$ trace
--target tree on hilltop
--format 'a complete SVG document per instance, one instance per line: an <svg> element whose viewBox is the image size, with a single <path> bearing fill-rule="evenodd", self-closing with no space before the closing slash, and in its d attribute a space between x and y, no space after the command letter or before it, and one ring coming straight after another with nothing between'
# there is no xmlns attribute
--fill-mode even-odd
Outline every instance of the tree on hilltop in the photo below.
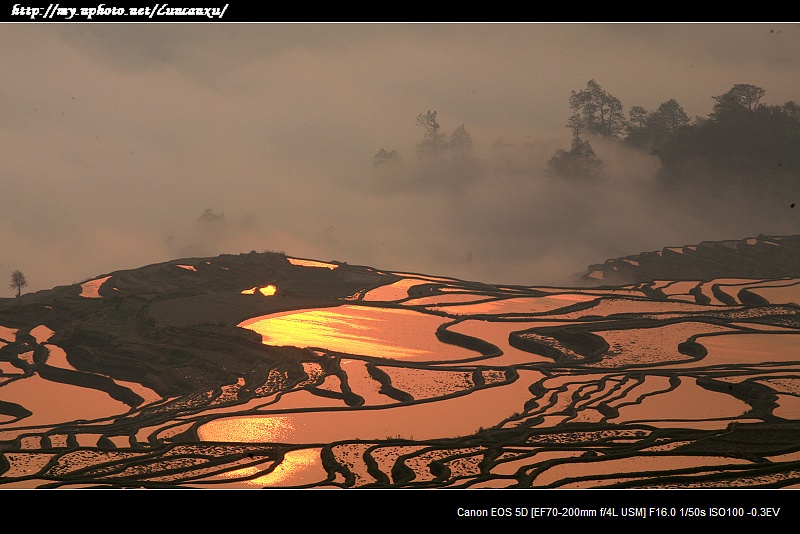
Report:
<svg viewBox="0 0 800 534"><path fill-rule="evenodd" d="M652 154L657 154L662 145L667 142L682 128L690 124L690 119L678 102L674 99L670 99L659 106L656 111L650 113L640 106L633 106L630 111L630 118L627 135L625 139L625 143L642 148L650 148Z"/></svg>
<svg viewBox="0 0 800 534"><path fill-rule="evenodd" d="M24 274L20 270L15 270L11 276L11 283L9 287L17 289L17 297L20 297L22 288L28 285Z"/></svg>
<svg viewBox="0 0 800 534"><path fill-rule="evenodd" d="M565 178L592 179L598 177L601 164L588 140L581 137L583 131L593 135L616 137L625 129L627 123L622 112L622 106L619 100L605 92L594 79L587 82L587 89L578 92L572 91L569 101L573 114L568 118L567 126L572 132L571 150L560 149L548 162L548 172Z"/></svg>
<svg viewBox="0 0 800 534"><path fill-rule="evenodd" d="M715 104L713 110L710 115L715 120L722 120L742 114L742 112L753 112L759 107L761 98L764 96L766 91L762 88L751 84L735 84L731 89L722 95L713 97Z"/></svg>
<svg viewBox="0 0 800 534"><path fill-rule="evenodd" d="M624 131L626 127L626 121L620 100L603 90L595 80L589 80L585 89L578 92L572 91L569 101L570 107L574 113L568 125L573 130L577 127L581 130L594 134L609 137L619 137Z"/></svg>

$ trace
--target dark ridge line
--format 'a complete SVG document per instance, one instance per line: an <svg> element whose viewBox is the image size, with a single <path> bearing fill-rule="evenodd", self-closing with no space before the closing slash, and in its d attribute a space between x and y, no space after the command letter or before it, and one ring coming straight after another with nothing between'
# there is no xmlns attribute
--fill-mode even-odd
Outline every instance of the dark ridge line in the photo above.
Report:
<svg viewBox="0 0 800 534"><path fill-rule="evenodd" d="M366 366L369 376L376 380L380 385L379 393L387 396L401 403L406 402L411 402L415 400L413 395L393 387L390 375L376 366L375 362L367 362Z"/></svg>
<svg viewBox="0 0 800 534"><path fill-rule="evenodd" d="M676 485L680 487L688 487L704 482L718 481L722 482L742 475L729 474L722 470L742 472L749 476L756 476L776 471L776 467L752 466L744 466L734 463L718 466L718 470L713 466L653 471L642 471L623 473L588 475L584 476L567 478L545 486L547 488L556 489L567 484L572 484L578 482L597 480L612 480L622 478L647 478L647 480L631 481L622 481L613 485L602 487L627 488L660 487L666 485ZM770 483L752 487L782 487ZM781 470L785 470L787 466L781 466ZM680 476L684 474L696 476ZM709 473L709 471L723 471ZM726 483L725 488L730 486Z"/></svg>
<svg viewBox="0 0 800 534"><path fill-rule="evenodd" d="M616 408L617 412L621 408L626 406L641 405L645 399L674 391L681 383L679 376L674 375L669 377L669 384L666 388L640 394L634 401L620 403ZM641 383L645 383L643 379Z"/></svg>
<svg viewBox="0 0 800 534"><path fill-rule="evenodd" d="M770 302L765 298L755 293L750 290L752 288L743 288L738 292L737 297L742 304L748 306L763 306L770 305Z"/></svg>
<svg viewBox="0 0 800 534"><path fill-rule="evenodd" d="M190 428L184 433L189 433L196 437L198 428L203 425L213 420L248 416L264 417L289 414L366 411L374 411L387 410L398 407L432 403L468 395L480 390L506 386L516 381L519 377L514 368L505 369L506 380L458 391L439 396L376 406L365 405L355 408L347 406L335 406L300 408L287 408L264 411L254 408L237 411L228 411L223 413L203 415L173 423L165 427L158 428L162 432L168 428L190 425ZM306 444L307 447L325 445L317 443L318 444ZM161 443L160 439L155 443ZM368 441L372 441L371 437Z"/></svg>
<svg viewBox="0 0 800 534"><path fill-rule="evenodd" d="M735 306L739 304L734 297L726 293L721 289L720 284L712 284L711 290L713 295L722 303L727 306Z"/></svg>
<svg viewBox="0 0 800 534"><path fill-rule="evenodd" d="M396 443L388 443L385 445L390 446ZM556 433L550 432L552 433L550 434L558 434ZM592 431L595 431L593 428ZM491 477L494 478L498 478L496 477ZM584 443L586 442L581 442ZM708 467L707 465L706 468ZM624 429L623 430L624 432Z"/></svg>
<svg viewBox="0 0 800 534"><path fill-rule="evenodd" d="M749 405L751 409L740 416L743 417L751 417L767 421L783 419L772 414L773 410L779 406L777 402L778 398L776 391L768 386L754 382L748 379L738 383L732 383L716 380L712 378L702 376L696 378L697 385L709 391L725 393Z"/></svg>
<svg viewBox="0 0 800 534"><path fill-rule="evenodd" d="M631 403L622 403L618 406L610 406L613 401L621 401L627 397L631 391L640 386L644 383L644 377L623 374L615 385L605 393L596 399L590 399L591 402L587 402L586 409L594 405L595 409L603 415L601 422L606 422L610 419L618 417L620 407L630 404L637 404L641 402L639 399ZM575 415L576 417L579 409L574 403ZM632 381L632 384L626 384L627 381ZM607 379L612 377L603 377ZM604 380L601 379L601 385Z"/></svg>
<svg viewBox="0 0 800 534"><path fill-rule="evenodd" d="M785 473L788 467L797 472L787 480L780 480L753 485L747 485L748 488L771 488L775 489L797 484L800 479L800 465L796 462L786 462L788 463L775 464L767 466L744 466L737 464L731 464L723 466L727 471L699 475L702 471L699 467L693 471L689 469L683 470L672 470L675 474L663 476L654 481L639 481L621 482L612 486L617 489L662 487L669 486L687 488L694 487L703 483L718 482L719 485L711 487L718 487L731 488L730 482L738 481L744 478L752 478L772 474ZM684 472L688 474L699 473L693 477L683 477L679 475ZM708 467L705 471L713 470Z"/></svg>

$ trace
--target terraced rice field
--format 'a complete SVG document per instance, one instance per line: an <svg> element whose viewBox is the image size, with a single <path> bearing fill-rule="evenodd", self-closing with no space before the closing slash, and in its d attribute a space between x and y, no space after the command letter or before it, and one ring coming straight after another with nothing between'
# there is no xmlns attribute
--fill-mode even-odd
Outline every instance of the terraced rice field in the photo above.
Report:
<svg viewBox="0 0 800 534"><path fill-rule="evenodd" d="M130 300L138 287L151 287L156 279L190 284L192 276L221 276L238 268L234 263L182 260L147 273L122 272L77 286L31 323L7 318L0 331L0 487L385 488L800 487L800 321L796 302L798 279L718 279L586 288L501 286L409 273L395 273L308 260L288 262L295 273L350 281L334 295L302 295L281 276L243 279L222 292L192 295L172 287ZM112 325L90 345L75 333L76 326L64 317L81 309L85 324ZM220 323L204 321L216 312Z"/></svg>

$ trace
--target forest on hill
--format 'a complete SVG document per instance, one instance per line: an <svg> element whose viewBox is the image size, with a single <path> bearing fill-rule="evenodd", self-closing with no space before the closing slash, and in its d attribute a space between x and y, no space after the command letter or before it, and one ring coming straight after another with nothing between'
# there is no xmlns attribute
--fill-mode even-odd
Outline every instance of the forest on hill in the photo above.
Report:
<svg viewBox="0 0 800 534"><path fill-rule="evenodd" d="M690 118L675 99L666 100L653 112L639 106L631 106L627 115L620 100L607 92L594 80L590 80L584 90L572 92L569 102L573 113L566 124L572 130L572 143L569 150L559 150L549 162L550 169L556 174L570 178L597 178L602 172L602 161L595 153L590 141L600 138L610 139L645 151L659 159L661 165L660 180L667 184L692 183L707 185L736 182L755 184L771 181L797 181L800 164L800 106L792 100L778 106L761 102L766 93L763 88L749 84L736 84L724 94L713 97L714 105L708 116Z"/></svg>
<svg viewBox="0 0 800 534"><path fill-rule="evenodd" d="M675 98L666 99L654 111L635 104L629 108L592 78L582 90L573 90L567 99L571 113L565 122L571 133L570 147L549 152L533 142L515 144L498 139L489 147L481 147L463 123L448 134L433 109L419 114L414 124L424 131L412 158L406 158L399 151L382 148L374 155L375 187L384 192L440 189L458 197L480 181L514 186L523 199L528 181L538 184L533 193L556 202L579 205L584 197L594 197L595 203L608 204L609 197L630 198L648 212L666 211L676 218L716 227L733 224L738 228L732 238L743 232L772 232L791 233L791 211L800 199L800 105L793 100L780 104L765 103L766 90L754 84L735 84L724 94L709 97L714 103L706 116L690 116ZM641 171L643 161L649 161L655 171Z"/></svg>

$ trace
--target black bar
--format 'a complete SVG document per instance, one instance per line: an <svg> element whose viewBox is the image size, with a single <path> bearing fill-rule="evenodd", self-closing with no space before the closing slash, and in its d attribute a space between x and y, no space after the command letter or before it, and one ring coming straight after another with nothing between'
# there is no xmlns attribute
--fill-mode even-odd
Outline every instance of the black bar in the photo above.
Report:
<svg viewBox="0 0 800 534"><path fill-rule="evenodd" d="M224 517L238 510L240 517L255 517L261 510L268 509L270 520L281 514L289 521L312 521L317 525L356 525L358 530L391 526L414 531L431 531L439 527L506 527L535 529L542 526L585 527L627 526L654 529L658 525L715 528L723 524L774 529L781 525L799 524L798 490L774 489L652 489L619 490L587 489L574 490L530 489L331 489L182 490L178 489L126 491L102 489L92 495L92 502L101 504L103 499L123 498L128 509L148 509L164 502L164 492L190 491L191 507L206 521L213 515ZM192 520L192 513L177 514L181 525Z"/></svg>
<svg viewBox="0 0 800 534"><path fill-rule="evenodd" d="M210 23L286 22L278 19L292 16L285 10L277 10L275 3L257 2L228 2L224 0L213 2L202 0L195 2L152 2L146 3L139 0L112 0L108 2L94 2L67 0L59 2L45 2L33 0L4 3L0 21L16 23ZM302 13L300 21L306 23L318 22L313 18L323 19L327 13L317 10L316 14Z"/></svg>

